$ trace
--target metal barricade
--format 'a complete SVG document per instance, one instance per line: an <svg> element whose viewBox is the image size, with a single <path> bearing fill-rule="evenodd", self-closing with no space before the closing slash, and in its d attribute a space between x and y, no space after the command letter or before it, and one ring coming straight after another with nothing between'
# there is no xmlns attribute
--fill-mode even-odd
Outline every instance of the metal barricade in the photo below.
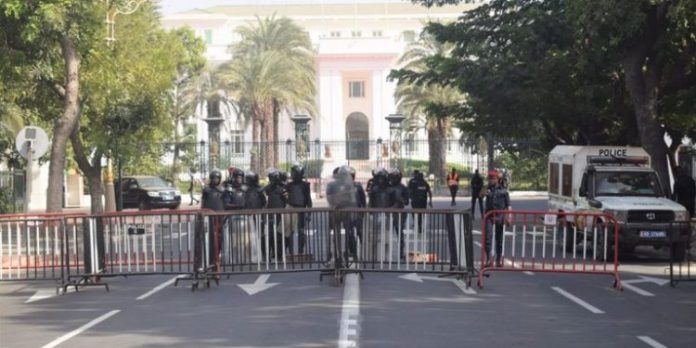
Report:
<svg viewBox="0 0 696 348"><path fill-rule="evenodd" d="M696 262L693 257L696 252L696 218L691 221L675 222L680 228L670 228L671 235L670 236L670 262L669 267L670 285L674 287L681 282L691 282L696 281L696 269L692 270L692 263ZM685 231L688 233L681 233Z"/></svg>
<svg viewBox="0 0 696 348"><path fill-rule="evenodd" d="M477 284L482 288L484 277L495 271L568 273L600 274L609 275L614 278L614 287L621 290L621 285L618 267L619 225L611 215L600 213L576 213L537 211L492 211L485 214L481 224L480 256L481 266Z"/></svg>
<svg viewBox="0 0 696 348"><path fill-rule="evenodd" d="M201 211L169 211L109 213L96 216L66 218L67 254L76 256L65 259L66 286L84 286L95 285L109 287L101 279L107 277L142 275L181 274L191 274L193 270L193 240L196 223L200 218Z"/></svg>
<svg viewBox="0 0 696 348"><path fill-rule="evenodd" d="M340 231L339 245L345 259L344 267L348 270L363 272L413 272L449 274L464 278L469 283L474 272L473 257L473 240L470 213L452 210L400 209L377 210L373 209L345 209L336 212L337 219L334 229Z"/></svg>
<svg viewBox="0 0 696 348"><path fill-rule="evenodd" d="M195 238L195 272L189 280L193 280L192 290L196 289L203 280L208 287L211 280L217 282L220 276L247 273L267 273L320 271L320 280L325 276L333 276L340 285L346 273L379 272L421 272L446 274L466 278L468 285L474 272L473 259L473 241L470 215L460 211L385 209L342 209L314 208L310 209L292 209L220 212L203 214Z"/></svg>
<svg viewBox="0 0 696 348"><path fill-rule="evenodd" d="M65 243L64 228L64 220L56 215L41 216L36 214L32 216L8 215L0 216L0 281L15 280L54 280L62 282L63 278L63 272L62 263L64 256L63 248Z"/></svg>

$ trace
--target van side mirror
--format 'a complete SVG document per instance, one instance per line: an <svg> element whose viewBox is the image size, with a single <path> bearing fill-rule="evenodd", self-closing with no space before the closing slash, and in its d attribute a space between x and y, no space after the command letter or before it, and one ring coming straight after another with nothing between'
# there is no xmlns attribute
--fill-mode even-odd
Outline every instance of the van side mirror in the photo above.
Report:
<svg viewBox="0 0 696 348"><path fill-rule="evenodd" d="M594 199L590 199L588 202L591 208L601 209L603 205L602 206L602 202L599 201Z"/></svg>

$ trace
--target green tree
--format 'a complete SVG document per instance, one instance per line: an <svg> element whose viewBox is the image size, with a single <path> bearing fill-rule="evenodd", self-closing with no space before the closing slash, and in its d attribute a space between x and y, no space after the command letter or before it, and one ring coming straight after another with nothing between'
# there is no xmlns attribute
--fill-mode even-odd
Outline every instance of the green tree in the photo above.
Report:
<svg viewBox="0 0 696 348"><path fill-rule="evenodd" d="M439 79L455 84L470 97L466 106L460 110L460 120L494 132L502 127L511 137L531 132L542 134L549 146L561 143L596 144L602 143L642 145L651 155L654 166L668 191L668 164L682 137L695 135L696 112L693 101L696 82L696 30L693 25L696 14L696 2L686 0L622 0L609 2L546 0L493 1L463 15L458 22L447 25L431 24L428 29L438 40L455 44L455 59L432 59L429 73L409 77L415 79ZM460 3L456 0L424 0L415 2L428 6ZM676 140L669 149L663 139L666 133Z"/></svg>
<svg viewBox="0 0 696 348"><path fill-rule="evenodd" d="M91 196L92 213L102 212L102 157L125 158L126 162L136 166L147 160L160 163L165 150L160 143L169 138L177 121L176 109L170 98L170 92L183 68L191 59L191 51L187 45L187 34L180 31L167 32L157 25L159 18L154 6L146 4L132 15L120 17L115 29L120 36L111 46L103 45L95 49L91 57L82 67L82 91L80 101L81 118L78 127L70 138L77 165L87 178Z"/></svg>
<svg viewBox="0 0 696 348"><path fill-rule="evenodd" d="M173 144L173 156L170 176L173 180L180 171L179 161L183 151L186 161L185 165L191 166L190 151L195 152L195 140L195 129L185 124L186 119L192 117L201 101L201 84L203 71L206 63L203 54L205 50L205 44L201 39L196 37L194 32L189 28L182 28L175 31L185 49L177 70L177 77L170 92L170 100L172 111L172 117L174 122L171 140Z"/></svg>
<svg viewBox="0 0 696 348"><path fill-rule="evenodd" d="M229 92L230 96L235 99L247 119L251 120L253 139L255 143L265 139L273 146L261 146L261 151L252 153L252 157L260 156L259 160L252 158L252 164L259 163L256 170L278 165L278 155L276 145L279 137L278 132L279 115L284 111L291 112L307 112L312 116L316 115L316 78L314 53L308 33L290 19L270 17L264 19L258 18L255 24L242 27L236 31L241 40L230 47L234 60L220 66L217 74Z"/></svg>
<svg viewBox="0 0 696 348"><path fill-rule="evenodd" d="M46 106L43 111L51 111L41 115L53 123L50 158L48 190L47 191L47 211L59 211L62 207L63 174L65 168L68 139L75 129L79 120L80 67L84 60L88 58L95 47L103 42L104 33L103 14L105 10L103 2L93 2L74 0L43 0L37 1L7 0L0 3L0 29L3 33L2 55L11 56L18 67L30 67L33 73L29 76L34 84L33 88L42 90L34 96L38 104ZM46 88L52 91L52 96L45 92Z"/></svg>
<svg viewBox="0 0 696 348"><path fill-rule="evenodd" d="M429 172L435 174L438 179L444 180L446 176L446 142L452 126L451 113L452 108L463 102L463 95L453 86L434 83L418 83L403 79L398 82L395 94L397 101L397 107L400 112L406 115L406 128L419 128L424 124L427 134L429 149ZM437 42L434 38L426 33L423 33L418 41L410 45L407 50L400 58L399 62L402 70L414 73L423 73L427 68L427 60L436 55L449 56L451 49L448 45Z"/></svg>

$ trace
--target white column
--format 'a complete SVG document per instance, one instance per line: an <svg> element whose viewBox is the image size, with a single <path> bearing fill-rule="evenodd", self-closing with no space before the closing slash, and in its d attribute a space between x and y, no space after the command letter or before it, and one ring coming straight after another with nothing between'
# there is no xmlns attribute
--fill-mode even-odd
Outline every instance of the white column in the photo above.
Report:
<svg viewBox="0 0 696 348"><path fill-rule="evenodd" d="M373 102L373 108L370 126L370 138L373 139L381 138L386 140L388 137L388 128L385 124L384 116L386 116L384 113L386 100L384 97L384 86L385 82L383 78L383 70L375 70L372 72Z"/></svg>

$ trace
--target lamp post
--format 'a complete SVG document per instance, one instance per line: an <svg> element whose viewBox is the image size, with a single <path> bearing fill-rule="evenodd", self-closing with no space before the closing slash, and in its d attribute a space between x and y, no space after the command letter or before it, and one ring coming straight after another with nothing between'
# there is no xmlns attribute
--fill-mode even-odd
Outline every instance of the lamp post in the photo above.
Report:
<svg viewBox="0 0 696 348"><path fill-rule="evenodd" d="M376 160L376 164L375 166L376 168L380 166L381 158L382 150L381 152L383 140L381 137L377 139L376 144L376 154L375 158Z"/></svg>
<svg viewBox="0 0 696 348"><path fill-rule="evenodd" d="M208 124L209 160L208 166L211 168L219 168L220 134L220 125L224 122L224 118L222 117L220 105L221 103L221 96L215 95L207 100L207 117L202 120Z"/></svg>
<svg viewBox="0 0 696 348"><path fill-rule="evenodd" d="M296 161L303 162L307 159L309 151L309 122L312 118L307 115L294 115L291 119L294 123L295 130L296 152Z"/></svg>
<svg viewBox="0 0 696 348"><path fill-rule="evenodd" d="M208 171L207 169L205 157L205 149L206 143L203 139L199 143L200 148L199 155L199 159L200 173L205 176L207 176Z"/></svg>
<svg viewBox="0 0 696 348"><path fill-rule="evenodd" d="M391 114L384 118L389 122L390 138L390 145L391 149L390 154L390 165L392 168L399 167L399 163L401 158L402 128L401 125L406 116L399 114Z"/></svg>
<svg viewBox="0 0 696 348"><path fill-rule="evenodd" d="M319 195L321 191L321 181L323 165L322 165L320 160L321 156L321 144L319 138L314 139L315 147L315 162L317 167L314 172L316 175L318 180L315 184L315 192Z"/></svg>
<svg viewBox="0 0 696 348"><path fill-rule="evenodd" d="M290 166L290 151L292 143L292 140L288 138L287 140L286 138L286 164L287 168L285 169L289 170Z"/></svg>

